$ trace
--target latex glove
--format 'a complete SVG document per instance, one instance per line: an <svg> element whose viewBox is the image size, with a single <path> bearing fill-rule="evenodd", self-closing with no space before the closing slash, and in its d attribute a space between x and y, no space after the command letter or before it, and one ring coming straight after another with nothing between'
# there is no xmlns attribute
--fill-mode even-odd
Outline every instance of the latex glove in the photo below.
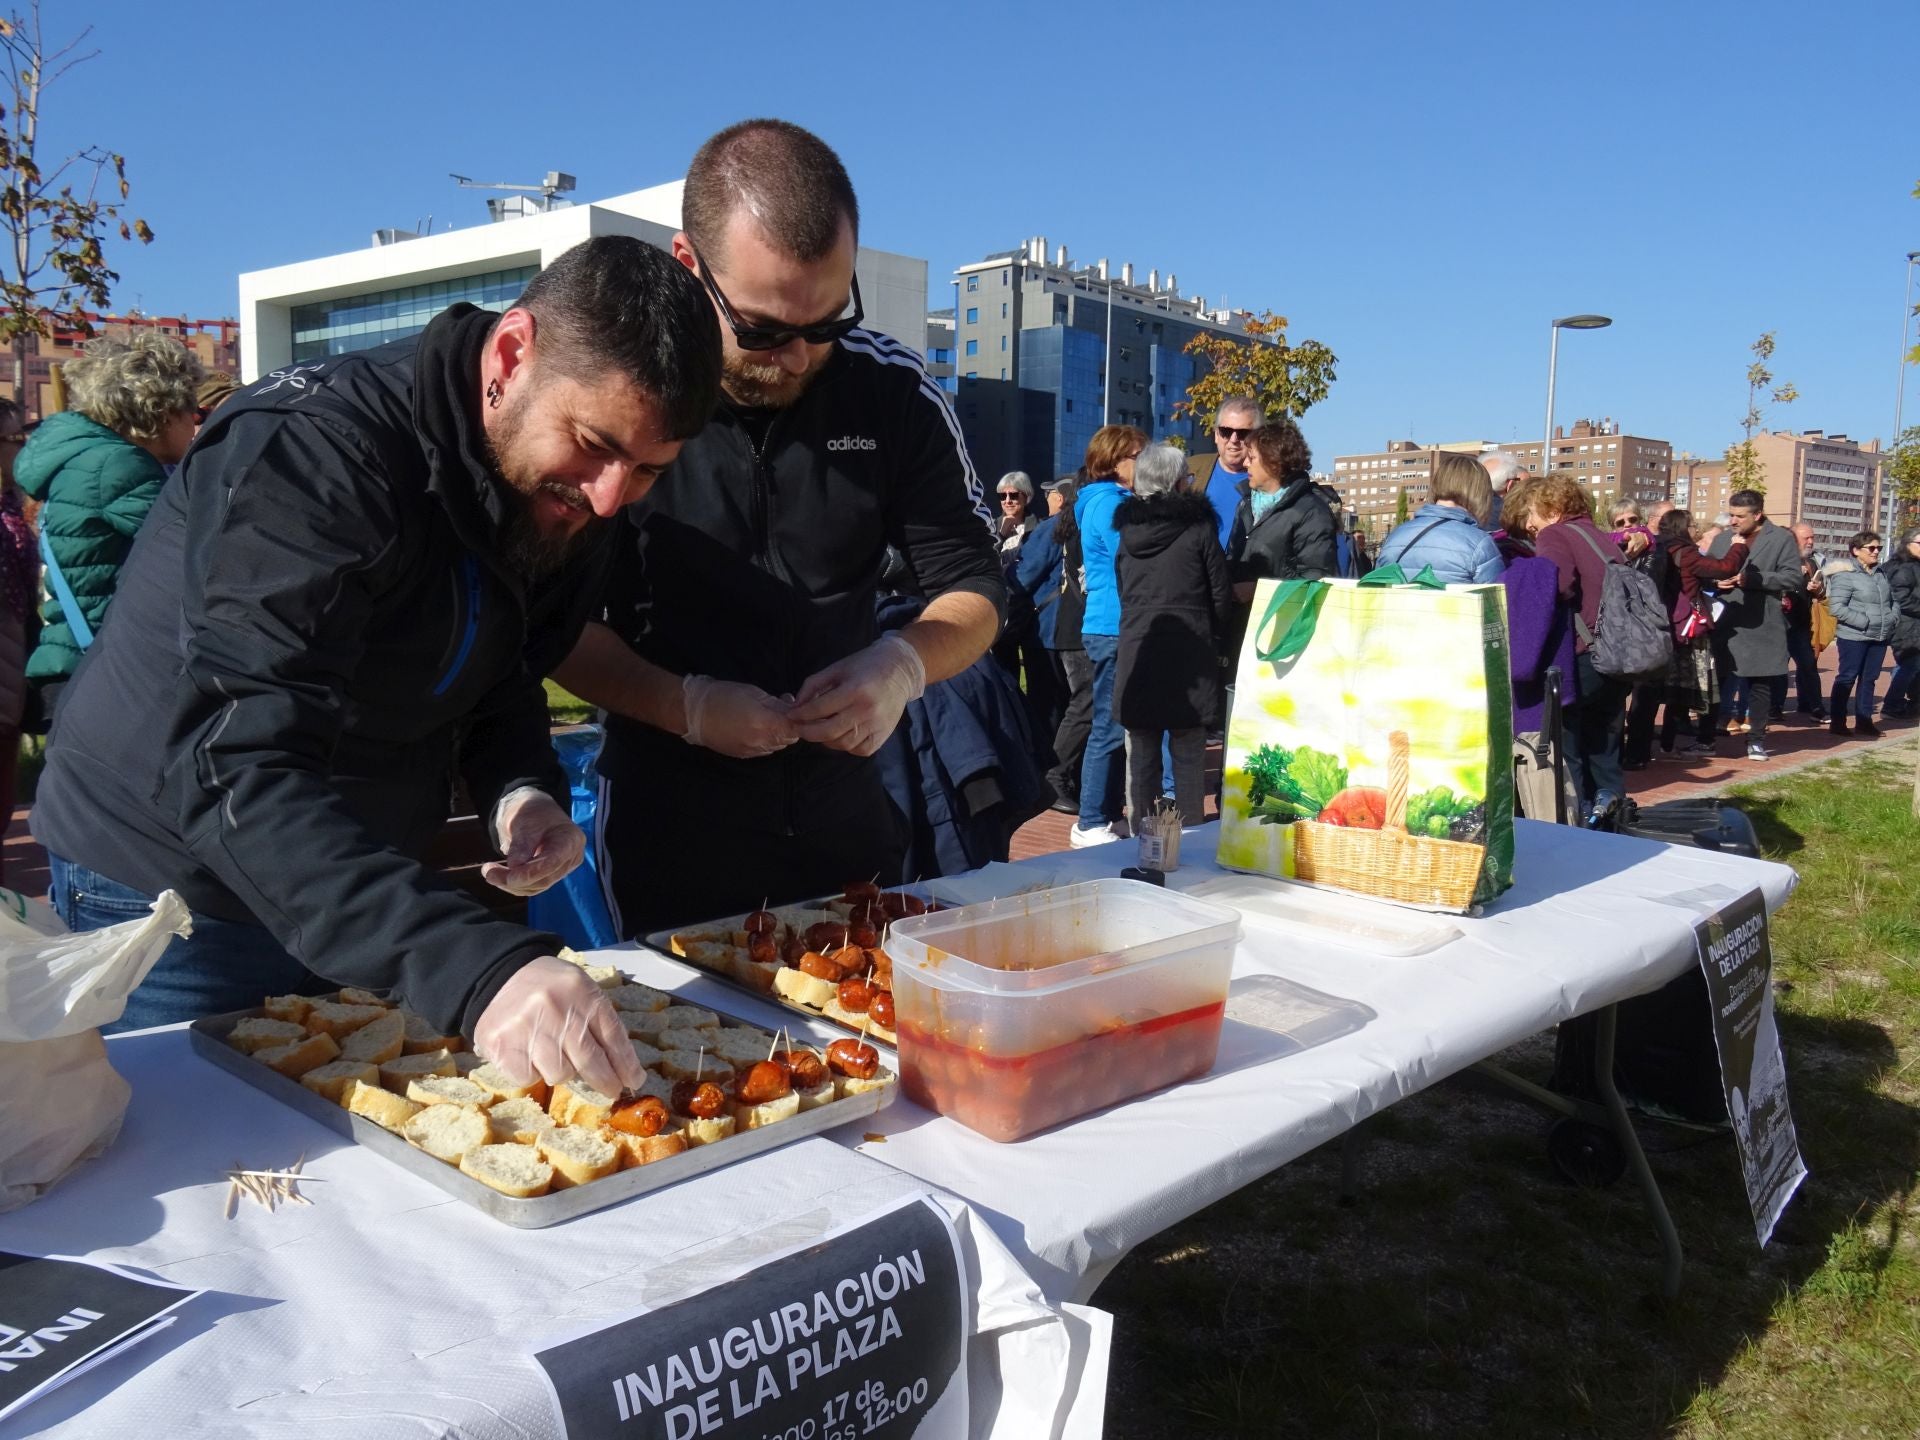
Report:
<svg viewBox="0 0 1920 1440"><path fill-rule="evenodd" d="M749 684L716 680L705 676L689 675L683 678L682 691L687 723L685 741L733 758L752 758L772 754L792 744L799 738L788 717L787 703Z"/></svg>
<svg viewBox="0 0 1920 1440"><path fill-rule="evenodd" d="M577 1078L603 1094L616 1095L644 1084L646 1077L625 1028L604 992L582 968L551 956L532 960L507 980L483 1012L474 1032L475 1048L519 1085L541 1080L557 1085Z"/></svg>
<svg viewBox="0 0 1920 1440"><path fill-rule="evenodd" d="M797 695L790 716L801 739L862 756L874 754L893 733L907 704L925 693L925 666L916 648L896 632L890 632L871 645L809 677Z"/></svg>
<svg viewBox="0 0 1920 1440"><path fill-rule="evenodd" d="M504 860L483 863L480 874L488 883L513 895L528 896L540 893L569 874L584 858L585 834L547 793L529 785L507 793L494 808L494 831L504 853Z"/></svg>

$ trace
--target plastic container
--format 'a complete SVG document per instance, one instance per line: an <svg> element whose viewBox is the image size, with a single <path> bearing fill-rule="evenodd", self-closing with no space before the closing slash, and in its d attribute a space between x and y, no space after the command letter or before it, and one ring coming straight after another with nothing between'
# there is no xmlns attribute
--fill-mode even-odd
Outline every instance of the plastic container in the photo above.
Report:
<svg viewBox="0 0 1920 1440"><path fill-rule="evenodd" d="M996 1141L1012 1141L1077 1116L1207 1072L1214 1063L1241 923L1233 910L1135 881L1103 879L899 920L889 930L902 1087L907 1097Z"/></svg>

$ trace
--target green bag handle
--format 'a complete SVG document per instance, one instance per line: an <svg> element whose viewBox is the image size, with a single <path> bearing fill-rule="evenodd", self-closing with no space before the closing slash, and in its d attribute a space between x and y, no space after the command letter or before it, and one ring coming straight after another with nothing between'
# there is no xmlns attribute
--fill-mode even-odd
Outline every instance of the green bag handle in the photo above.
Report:
<svg viewBox="0 0 1920 1440"><path fill-rule="evenodd" d="M1406 576L1402 567L1395 563L1374 569L1358 581L1360 587L1382 587L1405 584L1425 589L1445 589L1445 584L1436 577L1430 564L1423 566L1417 574L1411 577Z"/></svg>
<svg viewBox="0 0 1920 1440"><path fill-rule="evenodd" d="M1289 660L1299 655L1311 640L1328 587L1315 581L1285 580L1276 586L1256 633L1256 654L1261 661ZM1267 633L1269 625L1277 627L1278 635L1270 647L1261 643L1261 637Z"/></svg>

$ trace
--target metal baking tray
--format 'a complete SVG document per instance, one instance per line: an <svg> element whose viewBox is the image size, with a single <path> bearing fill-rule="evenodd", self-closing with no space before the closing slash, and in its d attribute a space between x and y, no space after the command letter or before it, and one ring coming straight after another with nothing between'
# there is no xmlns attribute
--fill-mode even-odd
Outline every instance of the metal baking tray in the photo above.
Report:
<svg viewBox="0 0 1920 1440"><path fill-rule="evenodd" d="M861 1037L880 1048L894 1049L894 1044L818 1010L799 1003L773 991L759 991L727 973L708 969L673 950L673 936L689 932L740 928L748 912L731 915L680 924L642 936L640 943L741 994L777 1007L795 1015L827 1025L850 1036ZM840 891L830 895L794 901L772 909L819 909L822 920L837 921L842 917L828 907L840 898ZM924 902L934 903L937 899L923 882L887 887L888 891L911 895Z"/></svg>
<svg viewBox="0 0 1920 1440"><path fill-rule="evenodd" d="M544 1228L621 1203L678 1182L872 1115L893 1102L900 1088L898 1080L878 1090L843 1098L768 1126L742 1132L641 1167L620 1171L603 1179L528 1199L506 1196L409 1144L405 1139L323 1097L225 1043L236 1023L265 1013L257 1008L202 1018L189 1026L190 1044L200 1055L251 1085L496 1220L523 1229ZM722 1017L761 1029L754 1021Z"/></svg>

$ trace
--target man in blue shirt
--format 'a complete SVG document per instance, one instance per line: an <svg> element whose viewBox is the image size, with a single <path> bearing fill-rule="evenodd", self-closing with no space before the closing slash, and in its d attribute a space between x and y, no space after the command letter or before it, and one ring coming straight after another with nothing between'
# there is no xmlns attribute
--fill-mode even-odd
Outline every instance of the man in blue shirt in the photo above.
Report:
<svg viewBox="0 0 1920 1440"><path fill-rule="evenodd" d="M1205 496L1218 518L1218 539L1223 550L1227 550L1241 496L1241 488L1247 479L1251 435L1265 421L1260 402L1250 397L1236 397L1224 401L1217 412L1213 432L1217 455L1197 455L1188 462L1195 492ZM1211 460L1211 470L1204 468Z"/></svg>

